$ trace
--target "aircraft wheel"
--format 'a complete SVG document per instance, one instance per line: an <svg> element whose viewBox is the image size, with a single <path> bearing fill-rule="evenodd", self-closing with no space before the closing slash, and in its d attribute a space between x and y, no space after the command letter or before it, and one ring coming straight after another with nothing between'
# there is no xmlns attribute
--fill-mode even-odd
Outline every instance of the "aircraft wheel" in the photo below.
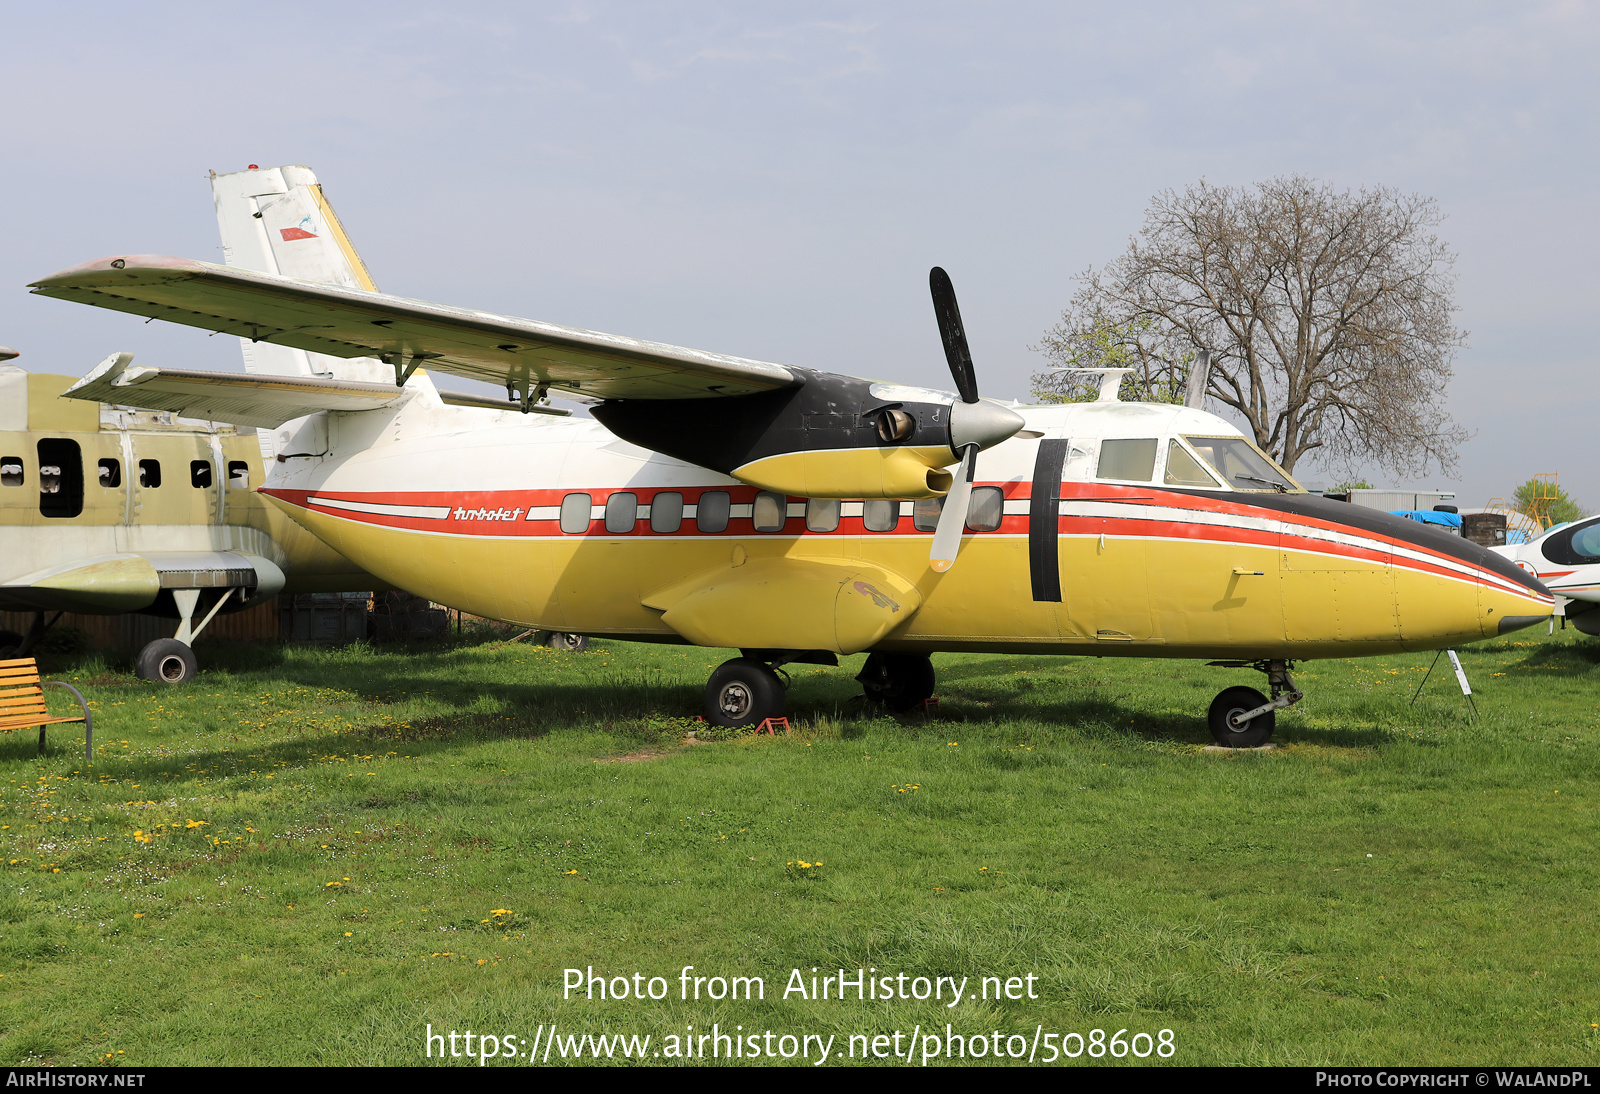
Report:
<svg viewBox="0 0 1600 1094"><path fill-rule="evenodd" d="M866 699L870 702L882 705L897 713L909 711L933 695L936 684L936 675L928 654L913 654L872 653L868 658L861 672L856 679L862 683Z"/></svg>
<svg viewBox="0 0 1600 1094"><path fill-rule="evenodd" d="M174 639L159 639L147 644L139 653L135 661L136 674L140 679L171 684L187 683L198 674L198 660L190 647Z"/></svg>
<svg viewBox="0 0 1600 1094"><path fill-rule="evenodd" d="M1233 725L1236 716L1265 704L1269 700L1259 692L1249 687L1232 687L1220 692L1209 708L1208 723L1211 733L1218 744L1230 748L1253 748L1264 744L1272 735L1275 725L1275 711L1269 711L1259 715L1240 726Z"/></svg>
<svg viewBox="0 0 1600 1094"><path fill-rule="evenodd" d="M704 717L714 725L732 728L743 728L756 725L768 718L783 716L785 707L784 689L776 673L764 663L743 657L724 662L712 674L706 687L704 705Z"/></svg>
<svg viewBox="0 0 1600 1094"><path fill-rule="evenodd" d="M16 655L15 651L21 647L25 640L21 634L7 630L0 630L0 660L13 659Z"/></svg>
<svg viewBox="0 0 1600 1094"><path fill-rule="evenodd" d="M551 632L546 641L548 647L559 651L579 653L587 650L590 641L588 636L563 632Z"/></svg>

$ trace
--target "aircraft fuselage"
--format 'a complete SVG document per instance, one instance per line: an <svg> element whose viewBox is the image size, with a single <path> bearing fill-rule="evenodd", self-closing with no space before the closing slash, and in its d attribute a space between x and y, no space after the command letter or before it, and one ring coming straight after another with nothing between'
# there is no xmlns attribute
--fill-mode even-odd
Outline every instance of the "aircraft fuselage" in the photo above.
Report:
<svg viewBox="0 0 1600 1094"><path fill-rule="evenodd" d="M935 574L927 562L939 500L827 502L768 492L617 439L596 423L440 407L416 398L395 411L331 416L329 430L338 440L328 458L289 460L270 478L263 492L334 549L395 586L467 612L560 631L647 641L686 641L741 647L922 652L941 650L1297 660L1435 648L1480 640L1548 617L1553 599L1512 564L1469 542L1386 514L1304 494L1168 486L1165 459L1157 459L1146 482L1112 481L1098 475L1100 447L1108 439L1147 439L1164 455L1196 433L1238 436L1221 418L1155 403L1022 409L1039 439L1014 438L986 452L973 500L999 519L971 521L955 568ZM857 574L895 608L877 630L815 609L818 591ZM700 615L675 627L675 604L696 590L730 588L726 623Z"/></svg>

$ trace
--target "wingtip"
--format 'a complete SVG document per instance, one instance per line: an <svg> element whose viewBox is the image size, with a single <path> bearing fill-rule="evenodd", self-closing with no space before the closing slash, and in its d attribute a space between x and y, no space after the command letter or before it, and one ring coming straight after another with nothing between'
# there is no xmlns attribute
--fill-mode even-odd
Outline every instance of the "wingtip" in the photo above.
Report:
<svg viewBox="0 0 1600 1094"><path fill-rule="evenodd" d="M112 255L82 263L29 283L28 287L34 289L107 281L122 277L137 277L141 271L198 270L208 265L196 260L160 255Z"/></svg>

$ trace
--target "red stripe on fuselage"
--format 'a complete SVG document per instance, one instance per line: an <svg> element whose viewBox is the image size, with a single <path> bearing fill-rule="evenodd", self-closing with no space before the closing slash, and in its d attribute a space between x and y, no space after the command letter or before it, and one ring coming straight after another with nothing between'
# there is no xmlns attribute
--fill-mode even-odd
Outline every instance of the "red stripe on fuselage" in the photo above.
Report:
<svg viewBox="0 0 1600 1094"><path fill-rule="evenodd" d="M1389 564L1459 580L1489 580L1512 587L1505 578L1416 544L1320 518L1255 507L1229 498L1171 492L1153 487L1126 487L1095 483L1063 482L1061 501L1158 507L1169 512L1158 516L1062 514L1058 521L1059 536L1175 539L1307 552L1381 565ZM702 532L690 518L674 532L654 532L648 519L636 519L632 532L607 533L603 519L592 519L584 533L561 533L558 518L528 519L530 509L559 507L564 497L587 493L593 506L603 506L612 494L633 493L640 505L649 505L658 494L677 493L686 504L697 504L704 493L722 490L736 506L752 504L760 490L747 484L703 487L552 489L469 491L404 491L341 492L274 489L261 491L298 507L313 508L319 498L382 505L448 507L452 515L443 520L317 507L318 512L376 526L446 535L530 538L567 538L575 536L655 538L721 536L825 537L932 536L932 530L915 530L911 519L903 514L892 531L869 531L860 517L843 517L833 532L807 531L804 518L787 517L781 530L757 532L750 517L732 517L723 533ZM1173 511L1271 522L1281 530L1175 519ZM1027 514L1004 515L999 529L989 532L966 531L969 536L1026 536L1028 529ZM1007 501L1030 499L1031 482L976 484L998 486ZM518 519L473 519L455 514L518 511ZM1317 532L1361 538L1371 547L1321 537ZM790 497L785 504L805 502L804 498Z"/></svg>

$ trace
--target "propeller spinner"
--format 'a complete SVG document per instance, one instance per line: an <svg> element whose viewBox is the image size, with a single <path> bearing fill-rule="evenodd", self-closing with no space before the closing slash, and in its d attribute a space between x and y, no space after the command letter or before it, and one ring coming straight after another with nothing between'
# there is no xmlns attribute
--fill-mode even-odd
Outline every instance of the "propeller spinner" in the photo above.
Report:
<svg viewBox="0 0 1600 1094"><path fill-rule="evenodd" d="M945 499L930 550L930 565L937 572L949 571L958 553L968 511L978 452L1018 434L1025 421L1010 409L979 399L976 376L952 284L945 270L935 266L930 273L930 289L946 357L961 401L952 405L950 415L950 448L961 460L961 466Z"/></svg>

